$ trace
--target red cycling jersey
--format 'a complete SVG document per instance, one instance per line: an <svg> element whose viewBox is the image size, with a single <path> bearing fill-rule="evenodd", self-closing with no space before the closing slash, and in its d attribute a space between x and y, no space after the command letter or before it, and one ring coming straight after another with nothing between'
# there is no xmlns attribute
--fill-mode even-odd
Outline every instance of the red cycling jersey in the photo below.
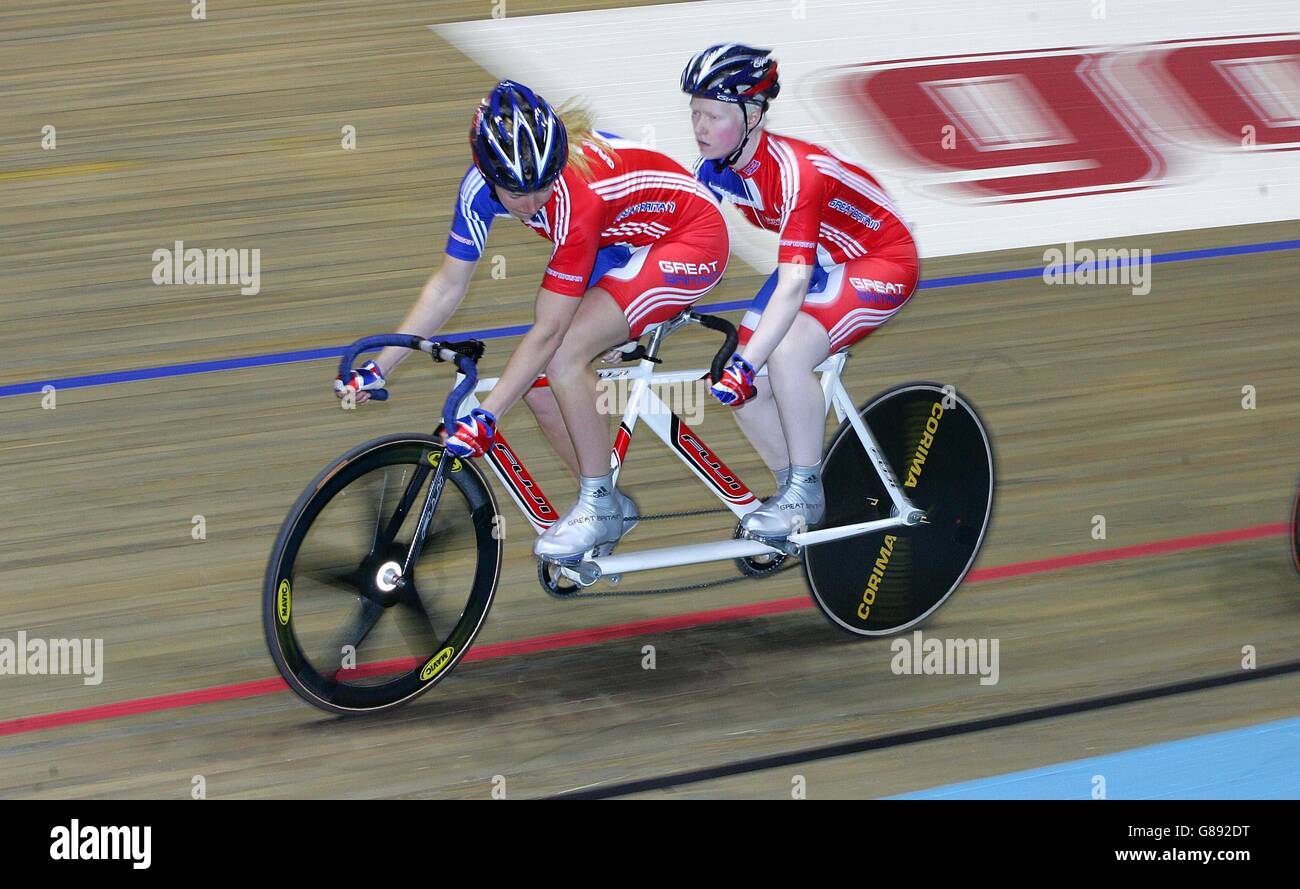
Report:
<svg viewBox="0 0 1300 889"><path fill-rule="evenodd" d="M711 193L682 166L661 152L601 133L613 150L611 154L592 142L583 142L582 149L591 161L592 177L588 181L570 163L556 183L552 198L527 224L556 245L545 272L545 288L562 294L580 296L586 291L598 249L615 245L636 248L654 243L674 233L679 235L696 223L708 225L721 221L719 205ZM682 269L681 274L710 274L706 270ZM721 267L710 270L720 274Z"/></svg>
<svg viewBox="0 0 1300 889"><path fill-rule="evenodd" d="M542 284L549 290L577 298L597 284L611 295L625 314L632 338L698 300L716 284L725 270L729 254L728 231L718 203L709 190L672 159L641 145L601 132L613 152L589 141L581 144L593 172L588 179L569 164L555 184L551 198L526 224L555 244ZM477 168L471 166L460 185L446 250L454 258L474 262L480 260L493 220L509 215Z"/></svg>
<svg viewBox="0 0 1300 889"><path fill-rule="evenodd" d="M725 168L719 173L711 162L703 159L696 163L695 175L721 198L732 201L753 225L780 233L778 262L816 263L826 268L869 255L916 255L913 239L898 211L879 183L860 167L821 146L786 136L762 132L753 159L741 170Z"/></svg>
<svg viewBox="0 0 1300 889"><path fill-rule="evenodd" d="M898 312L910 298L919 281L919 262L913 237L887 194L870 174L821 146L763 131L752 160L740 171L725 166L720 172L713 162L702 159L695 166L695 175L718 196L732 201L752 224L779 233L778 262L811 265L813 271L800 312L810 316L824 328L832 353L859 341ZM739 333L740 346L747 346L776 287L779 276L774 272L756 295L743 318Z"/></svg>

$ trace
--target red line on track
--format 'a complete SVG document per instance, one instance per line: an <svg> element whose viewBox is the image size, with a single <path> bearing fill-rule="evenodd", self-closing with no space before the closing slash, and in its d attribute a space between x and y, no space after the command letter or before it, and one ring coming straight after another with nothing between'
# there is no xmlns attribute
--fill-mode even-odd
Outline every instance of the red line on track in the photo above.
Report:
<svg viewBox="0 0 1300 889"><path fill-rule="evenodd" d="M1050 571L1090 564L1100 563L1202 548L1227 543L1286 534L1290 531L1286 522L1171 539L1111 549L973 570L967 578L969 583Z"/></svg>
<svg viewBox="0 0 1300 889"><path fill-rule="evenodd" d="M589 628L478 646L470 650L462 660L470 662L559 649L800 610L813 607L810 598L802 596L605 626ZM0 722L0 735L18 734L63 726L162 711L203 704L265 695L288 690L285 680L277 677L34 716ZM973 570L965 581L971 583L1042 573L1082 566L1204 548L1223 544L1287 534L1290 530L1286 522L1176 538L1094 552L1082 553Z"/></svg>

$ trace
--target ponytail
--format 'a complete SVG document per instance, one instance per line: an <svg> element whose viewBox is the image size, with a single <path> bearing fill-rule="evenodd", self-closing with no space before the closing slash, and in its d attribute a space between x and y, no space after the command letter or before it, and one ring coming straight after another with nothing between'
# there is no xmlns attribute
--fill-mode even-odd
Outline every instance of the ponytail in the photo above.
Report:
<svg viewBox="0 0 1300 889"><path fill-rule="evenodd" d="M594 116L588 107L574 99L557 108L557 113L566 130L568 141L568 163L575 168L583 179L588 180L592 178L592 160L583 149L583 142L591 143L612 157L618 156L606 140L599 136L595 131Z"/></svg>

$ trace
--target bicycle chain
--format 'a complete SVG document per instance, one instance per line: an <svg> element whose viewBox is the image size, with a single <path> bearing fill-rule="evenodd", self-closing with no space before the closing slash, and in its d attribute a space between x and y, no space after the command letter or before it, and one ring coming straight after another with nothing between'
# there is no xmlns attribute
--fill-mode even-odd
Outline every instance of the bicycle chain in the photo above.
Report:
<svg viewBox="0 0 1300 889"><path fill-rule="evenodd" d="M624 521L631 519L636 521L686 517L724 513L732 511L725 507L700 510L677 512L649 515L640 515L628 517L624 517Z"/></svg>
<svg viewBox="0 0 1300 889"><path fill-rule="evenodd" d="M562 599L578 599L647 596L682 592L710 588L748 580L764 580L793 568L795 564L786 564L761 577L756 577L745 575L694 584L651 590L611 590L596 592L577 591L561 594Z"/></svg>
<svg viewBox="0 0 1300 889"><path fill-rule="evenodd" d="M594 592L586 592L579 586L574 592L562 594L563 599L584 599L657 595L705 589L730 584L746 580L763 580L793 568L792 562L781 566L770 573L759 577L745 575L675 587L650 590L610 590ZM637 521L697 516L731 512L727 507L700 510L636 516L631 517Z"/></svg>

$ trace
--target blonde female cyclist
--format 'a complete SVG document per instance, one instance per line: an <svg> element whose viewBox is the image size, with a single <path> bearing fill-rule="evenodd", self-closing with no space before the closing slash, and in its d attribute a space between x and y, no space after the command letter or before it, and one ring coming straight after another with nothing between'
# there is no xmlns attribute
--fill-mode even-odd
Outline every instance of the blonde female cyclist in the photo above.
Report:
<svg viewBox="0 0 1300 889"><path fill-rule="evenodd" d="M551 443L579 473L579 501L537 539L536 554L552 560L573 560L598 547L607 553L622 534L632 504L612 485L610 423L597 412L597 378L591 360L679 313L711 290L724 273L730 252L726 225L713 194L668 156L593 129L579 114L571 130L547 102L521 83L503 80L479 106L469 132L474 162L461 183L444 260L401 327L401 332L431 337L451 316L463 298L495 217L514 216L555 246L536 297L535 322L516 347L496 386L470 415L457 420L446 443L449 451L461 457L481 456L491 445L497 420L531 389L544 370L561 416L540 409L537 415ZM384 387L384 378L407 350L387 350L335 388L351 388L362 401L366 391Z"/></svg>
<svg viewBox="0 0 1300 889"><path fill-rule="evenodd" d="M913 238L884 189L861 167L816 144L766 131L765 114L780 90L777 63L766 49L721 43L694 55L681 75L681 89L689 95L693 130L701 156L694 174L719 197L732 201L753 225L779 233L777 266L742 320L738 353L711 391L723 404L736 407L738 423L782 485L777 494L743 519L743 528L754 537L785 538L800 524L811 527L822 519L826 505L820 476L825 420L825 399L813 369L829 356L860 340L899 311L918 285L919 262ZM753 375L766 364L769 384L756 391Z"/></svg>

